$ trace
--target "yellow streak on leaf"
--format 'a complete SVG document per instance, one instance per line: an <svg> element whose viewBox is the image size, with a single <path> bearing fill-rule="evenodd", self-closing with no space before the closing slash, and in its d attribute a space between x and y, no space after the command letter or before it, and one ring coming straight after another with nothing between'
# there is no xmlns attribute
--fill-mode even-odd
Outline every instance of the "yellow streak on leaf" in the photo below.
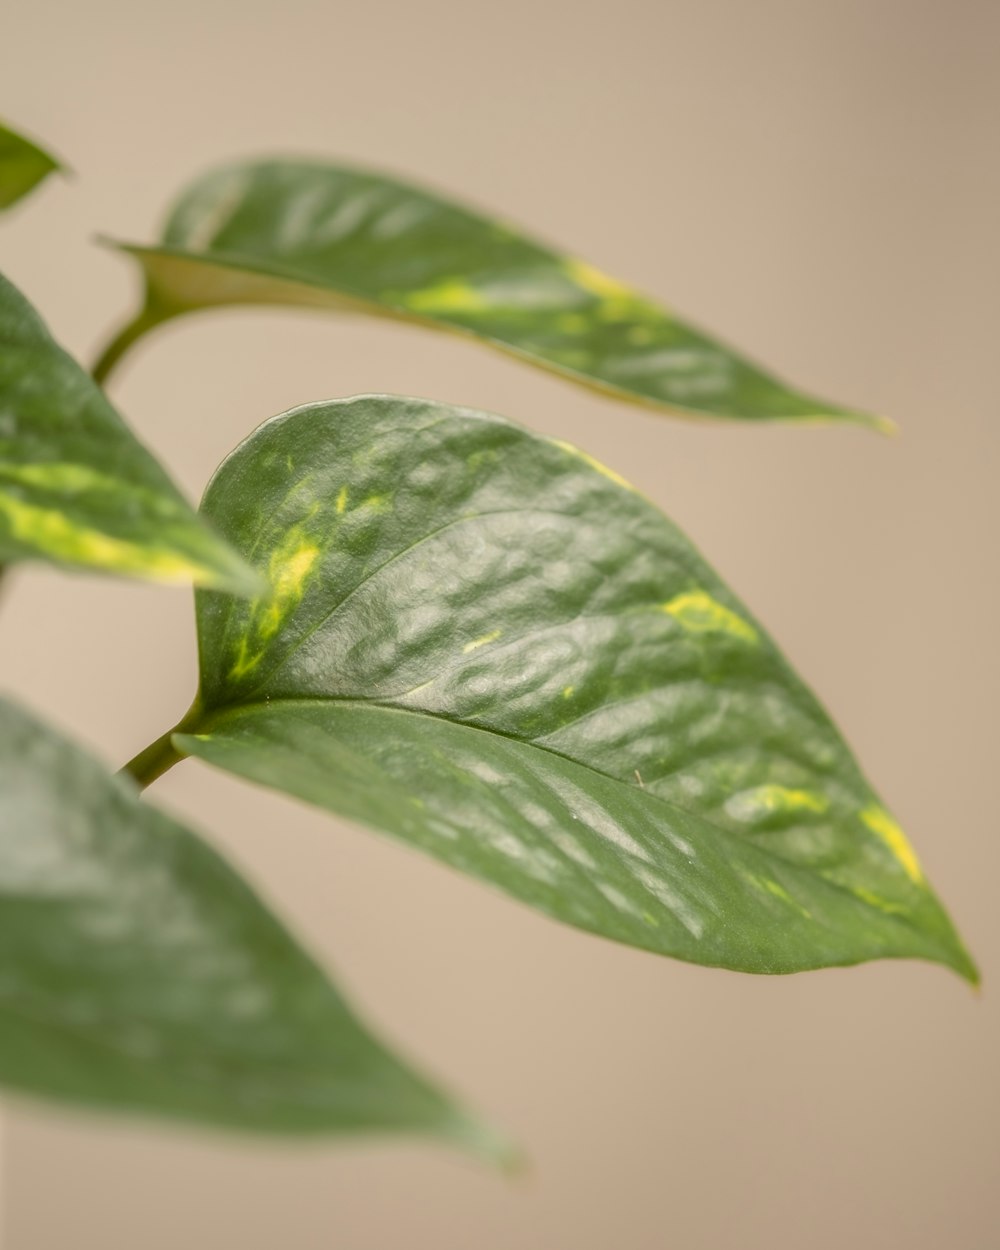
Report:
<svg viewBox="0 0 1000 1250"><path fill-rule="evenodd" d="M491 632L465 644L462 649L466 654L474 651L499 639L502 635L502 629L496 629Z"/></svg>
<svg viewBox="0 0 1000 1250"><path fill-rule="evenodd" d="M688 632L723 632L747 642L754 643L758 642L758 634L752 625L726 606L720 603L705 591L695 590L681 593L662 605L660 609L675 619Z"/></svg>
<svg viewBox="0 0 1000 1250"><path fill-rule="evenodd" d="M125 483L120 479L85 465L69 462L49 462L47 463L0 464L0 477L40 489L76 494L87 491L96 492L132 493L137 489Z"/></svg>
<svg viewBox="0 0 1000 1250"><path fill-rule="evenodd" d="M249 605L246 631L239 641L237 657L229 671L229 677L238 680L244 678L258 666L264 654L265 644L277 634L288 616L300 602L315 562L321 554L320 549L303 532L300 525L289 530L280 546L273 553L268 564L268 580L271 587L270 594L255 600Z"/></svg>
<svg viewBox="0 0 1000 1250"><path fill-rule="evenodd" d="M166 582L206 584L215 580L210 569L180 554L113 537L79 523L61 512L36 506L0 493L0 519L5 519L12 538L55 560L125 573L140 574Z"/></svg>
<svg viewBox="0 0 1000 1250"><path fill-rule="evenodd" d="M349 489L346 484L341 487L336 500L336 511L338 515L343 515L347 505L349 497Z"/></svg>
<svg viewBox="0 0 1000 1250"><path fill-rule="evenodd" d="M923 873L915 852L897 822L880 805L874 804L860 811L860 818L867 828L885 843L902 866L908 877L916 884L923 883Z"/></svg>
<svg viewBox="0 0 1000 1250"><path fill-rule="evenodd" d="M635 488L624 478L615 471L572 444L558 439L550 439L551 443L565 452L581 460L596 471L619 486L633 492Z"/></svg>
<svg viewBox="0 0 1000 1250"><path fill-rule="evenodd" d="M600 302L596 312L601 320L614 322L623 321L642 321L660 323L666 313L633 288L585 262L574 258L568 258L563 261L563 271L578 288L597 298Z"/></svg>
<svg viewBox="0 0 1000 1250"><path fill-rule="evenodd" d="M799 788L795 789L776 784L764 784L734 795L730 803L742 812L753 814L786 811L809 811L817 813L825 812L830 805L827 797L812 791Z"/></svg>
<svg viewBox="0 0 1000 1250"><path fill-rule="evenodd" d="M564 271L575 284L591 294L603 299L613 299L637 294L630 287L586 262L576 258L567 258L564 262Z"/></svg>
<svg viewBox="0 0 1000 1250"><path fill-rule="evenodd" d="M812 918L811 912L802 905L789 894L787 890L777 882L771 879L762 877L748 872L745 877L751 884L777 898L792 907L808 920Z"/></svg>
<svg viewBox="0 0 1000 1250"><path fill-rule="evenodd" d="M405 294L400 301L409 309L418 313L434 313L438 314L457 313L478 313L491 310L491 303L484 295L463 278L452 278L444 281L434 286Z"/></svg>
<svg viewBox="0 0 1000 1250"><path fill-rule="evenodd" d="M854 886L851 891L854 895L871 906L889 914L907 914L907 908L898 904L893 903L882 898L871 891L860 887Z"/></svg>

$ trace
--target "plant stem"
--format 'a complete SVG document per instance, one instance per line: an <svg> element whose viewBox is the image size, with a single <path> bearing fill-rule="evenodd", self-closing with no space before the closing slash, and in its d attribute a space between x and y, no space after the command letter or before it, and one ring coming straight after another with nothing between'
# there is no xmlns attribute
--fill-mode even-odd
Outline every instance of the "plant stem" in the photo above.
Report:
<svg viewBox="0 0 1000 1250"><path fill-rule="evenodd" d="M140 752L122 768L122 772L130 775L138 784L140 789L144 789L183 758L172 744L172 736L175 730L171 729Z"/></svg>
<svg viewBox="0 0 1000 1250"><path fill-rule="evenodd" d="M151 315L148 307L143 313L125 325L112 339L99 357L92 370L92 376L99 385L104 385L115 366L133 344L147 332L165 319L159 315Z"/></svg>
<svg viewBox="0 0 1000 1250"><path fill-rule="evenodd" d="M132 758L120 771L132 777L142 791L185 757L173 746L173 734L193 731L201 719L201 702L197 697L191 707L179 723L162 735Z"/></svg>

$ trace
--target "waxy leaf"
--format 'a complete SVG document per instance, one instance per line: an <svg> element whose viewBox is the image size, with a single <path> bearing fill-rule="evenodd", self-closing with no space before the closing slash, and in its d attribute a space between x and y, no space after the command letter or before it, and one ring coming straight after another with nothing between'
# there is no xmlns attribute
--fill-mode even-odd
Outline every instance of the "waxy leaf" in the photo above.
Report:
<svg viewBox="0 0 1000 1250"><path fill-rule="evenodd" d="M239 303L283 304L371 313L455 331L618 398L678 414L749 419L844 420L880 425L875 419L796 392L724 346L692 328L642 294L577 259L556 252L505 223L487 218L420 188L375 173L330 165L285 160L243 164L221 169L198 181L178 202L158 247L125 247L143 267L147 283L146 307L110 349L98 369L103 373L133 340L160 321L195 309Z"/></svg>
<svg viewBox="0 0 1000 1250"><path fill-rule="evenodd" d="M328 980L238 876L193 833L141 801L131 780L108 776L96 761L8 701L0 704L0 1084L69 1103L183 1119L240 1129L302 1134L410 1131L444 1137L492 1153L496 1140L380 1046L361 1026Z"/></svg>
<svg viewBox="0 0 1000 1250"><path fill-rule="evenodd" d="M670 521L614 474L575 449L538 437L499 418L418 400L373 396L300 408L266 423L229 457L210 484L202 509L271 581L271 595L251 602L200 591L197 601L201 670L200 700L174 740L175 748L397 836L569 923L633 945L700 963L756 972L785 972L892 956L939 960L973 980L976 973L905 837L871 790L832 723L759 626Z"/></svg>
<svg viewBox="0 0 1000 1250"><path fill-rule="evenodd" d="M0 563L30 559L167 582L186 582L223 587L236 593L259 593L259 579L189 506L150 454L141 446L91 378L55 343L37 314L14 286L0 275Z"/></svg>
<svg viewBox="0 0 1000 1250"><path fill-rule="evenodd" d="M59 162L28 139L0 123L0 210L6 209L28 194L50 173L60 168Z"/></svg>

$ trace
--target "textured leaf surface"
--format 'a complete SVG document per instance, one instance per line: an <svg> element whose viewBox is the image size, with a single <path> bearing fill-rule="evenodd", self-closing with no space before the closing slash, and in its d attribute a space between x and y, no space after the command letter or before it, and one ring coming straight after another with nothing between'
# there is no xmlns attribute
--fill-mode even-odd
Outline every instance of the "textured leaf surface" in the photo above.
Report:
<svg viewBox="0 0 1000 1250"><path fill-rule="evenodd" d="M50 173L59 168L59 163L49 154L23 136L0 123L0 210L8 208L30 192Z"/></svg>
<svg viewBox="0 0 1000 1250"><path fill-rule="evenodd" d="M619 398L682 414L757 419L878 421L796 392L717 342L689 326L640 293L579 260L555 252L512 227L403 182L367 171L292 160L235 165L206 176L183 196L166 226L161 247L128 247L145 271L148 287L147 308L119 346L164 318L198 308L237 303L287 304L375 313L456 331Z"/></svg>
<svg viewBox="0 0 1000 1250"><path fill-rule="evenodd" d="M7 701L0 700L0 909L4 937L0 962L0 1082L15 1089L72 1103L174 1117L238 1128L293 1133L350 1133L382 1130L428 1132L489 1150L492 1140L380 1046L359 1024L327 979L241 880L199 838L140 800L132 782L108 776L94 760Z"/></svg>
<svg viewBox="0 0 1000 1250"><path fill-rule="evenodd" d="M149 453L140 445L91 378L54 342L41 320L21 294L0 275L0 563L31 559L163 581L209 584L244 593L259 591L260 583L246 563L230 549L188 505Z"/></svg>
<svg viewBox="0 0 1000 1250"><path fill-rule="evenodd" d="M271 581L272 595L249 603L206 591L198 595L202 706L175 741L179 749L394 834L570 923L639 946L698 962L758 972L781 972L887 956L917 956L944 962L970 978L976 974L904 836L868 786L836 730L763 631L673 525L611 472L580 453L490 416L421 401L376 396L304 407L265 424L225 462L210 486L202 508Z"/></svg>

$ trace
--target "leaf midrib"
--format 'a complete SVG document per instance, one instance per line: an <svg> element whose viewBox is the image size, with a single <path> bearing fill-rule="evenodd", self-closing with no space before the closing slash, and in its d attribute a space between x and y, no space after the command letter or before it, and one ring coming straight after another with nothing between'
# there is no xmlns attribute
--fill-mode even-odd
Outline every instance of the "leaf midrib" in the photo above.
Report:
<svg viewBox="0 0 1000 1250"><path fill-rule="evenodd" d="M550 755L632 792L629 783L589 763L498 728L473 724L460 719L421 709L405 709L375 700L346 699L333 696L282 696L206 710L195 723L185 727L183 733L209 733L227 721L258 710L265 712L279 710L285 705L293 706L312 705L320 708L333 704L346 708L373 709L406 717L425 718L514 743L520 747ZM641 788L642 801L655 804L669 812L678 812L686 819L707 825L721 838L745 847L748 842L702 813L691 811L647 789ZM761 855L811 879L819 879L825 886L848 896L859 906L871 906L845 885L757 843L750 843ZM907 913L894 915L894 921L903 924L923 937L927 936ZM616 848L616 854L635 858L627 850ZM933 900L933 894L928 890L925 894Z"/></svg>
<svg viewBox="0 0 1000 1250"><path fill-rule="evenodd" d="M486 329L441 315L423 314L385 298L364 294L339 279L319 281L293 269L231 251L194 252L180 247L123 243L112 240L112 245L142 262L147 257L158 257L249 273L336 296L362 314L399 321L449 333L524 360L545 371L570 380L585 388L646 410L696 422L734 420L801 423L839 420L871 426L874 421L864 414L832 404L822 403L772 375L766 368L725 344L719 344L740 363L767 383L777 385L802 402L802 412L766 416L729 407L715 411L650 394L576 368L522 344L498 336ZM159 317L160 322L185 313L234 304L239 300L180 304ZM657 306L665 321L699 337L706 337L699 328Z"/></svg>

